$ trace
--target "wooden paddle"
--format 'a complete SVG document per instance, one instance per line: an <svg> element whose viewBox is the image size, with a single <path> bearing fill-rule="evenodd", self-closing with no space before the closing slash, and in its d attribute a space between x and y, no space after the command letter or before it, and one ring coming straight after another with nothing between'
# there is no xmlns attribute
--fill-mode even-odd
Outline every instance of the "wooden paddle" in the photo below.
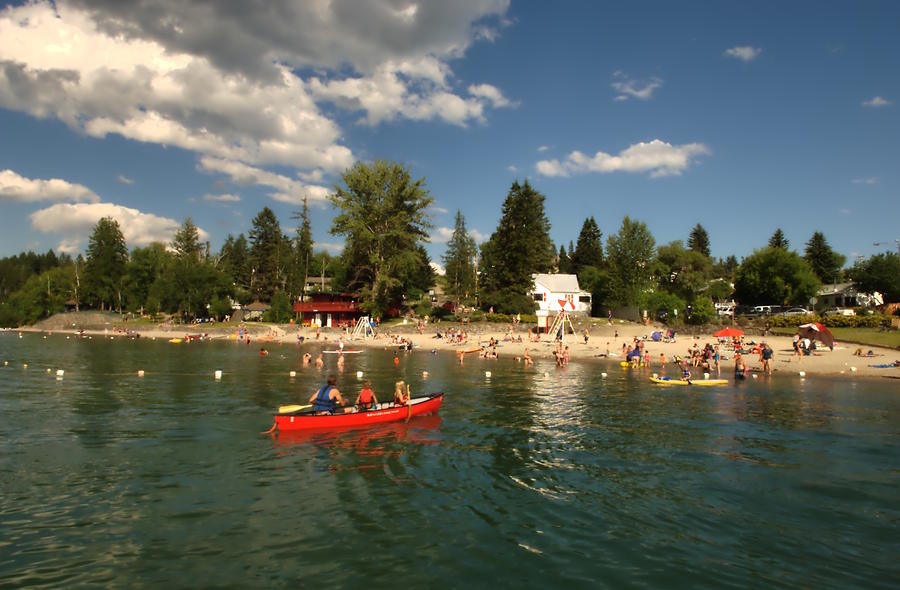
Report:
<svg viewBox="0 0 900 590"><path fill-rule="evenodd" d="M284 405L277 408L277 413L290 413L298 411L304 409L312 407L311 403L306 405Z"/></svg>

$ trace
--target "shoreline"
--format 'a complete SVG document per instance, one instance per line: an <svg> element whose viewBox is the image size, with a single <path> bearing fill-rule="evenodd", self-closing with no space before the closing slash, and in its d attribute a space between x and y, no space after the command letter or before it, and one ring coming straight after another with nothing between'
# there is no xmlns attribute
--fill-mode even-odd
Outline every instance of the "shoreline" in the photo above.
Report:
<svg viewBox="0 0 900 590"><path fill-rule="evenodd" d="M453 344L435 336L436 332L459 327L456 323L429 323L421 334L414 324L401 324L379 329L376 338L353 340L339 328L323 329L319 340L315 340L315 329L293 325L259 326L251 322L244 324L252 345L285 344L301 347L318 344L335 346L343 336L346 349L363 348L397 349L391 337L403 338L412 342L414 351L457 352L480 345L485 346L492 337L498 341L498 357L505 358L523 357L526 347L532 359L554 360L555 346L548 335L543 334L539 342L528 342L528 327L519 325L513 332L513 338L521 337L522 342L503 340L510 327L497 324L475 324L469 327L469 340L463 344ZM767 342L774 352L772 377L828 377L846 380L862 378L900 378L900 367L881 368L870 366L892 363L900 359L900 350L835 342L834 351L824 348L800 359L793 358L791 336L771 336L765 337L745 337L745 344ZM701 336L677 336L674 342L652 341L649 337L653 331L666 329L658 326L645 326L621 321L590 326L587 344L582 334L566 335L563 346L569 346L570 362L591 362L618 363L624 360L621 346L646 337L645 346L651 357L650 365L640 368L650 374L663 372L659 353L666 356L666 372L672 377L678 370L672 361L675 355L684 356L695 343L702 349L707 342L717 345L717 339L711 335ZM118 338L129 338L136 334L143 338L167 340L207 334L209 340L236 340L237 327L217 324L210 326L188 326L85 329L84 335ZM720 375L710 370L710 378L733 378L734 356L732 351L721 348ZM13 332L77 335L79 331L72 328L57 330L30 327L7 330ZM763 376L759 354L745 354L743 358L750 374ZM495 359L483 359L473 352L463 360L464 364L481 361L489 362ZM852 354L858 349L862 349L863 357ZM870 350L875 356L864 355Z"/></svg>

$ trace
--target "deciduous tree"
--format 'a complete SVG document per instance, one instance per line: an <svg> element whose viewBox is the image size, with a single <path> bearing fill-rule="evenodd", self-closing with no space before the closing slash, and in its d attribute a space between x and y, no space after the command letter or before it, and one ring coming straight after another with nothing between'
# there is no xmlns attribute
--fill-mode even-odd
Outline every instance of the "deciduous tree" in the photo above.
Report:
<svg viewBox="0 0 900 590"><path fill-rule="evenodd" d="M806 260L795 253L781 247L768 247L756 251L742 262L736 274L735 297L741 304L754 305L774 304L781 305L807 305L810 298L816 294L821 283Z"/></svg>
<svg viewBox="0 0 900 590"><path fill-rule="evenodd" d="M652 263L654 258L655 240L644 222L631 220L627 215L623 220L622 225L616 234L609 236L607 243L607 259L611 275L611 284L612 297L616 302L626 305L634 305L639 301L642 294L650 287L652 280Z"/></svg>

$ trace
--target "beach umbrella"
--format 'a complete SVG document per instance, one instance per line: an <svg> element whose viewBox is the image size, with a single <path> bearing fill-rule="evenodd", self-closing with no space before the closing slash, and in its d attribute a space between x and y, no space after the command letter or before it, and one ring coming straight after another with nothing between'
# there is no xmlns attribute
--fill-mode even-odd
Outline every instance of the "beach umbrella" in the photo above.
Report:
<svg viewBox="0 0 900 590"><path fill-rule="evenodd" d="M803 324L798 327L798 333L801 337L810 339L811 340L818 340L833 350L834 344L834 336L826 326L818 322L810 322L812 323Z"/></svg>
<svg viewBox="0 0 900 590"><path fill-rule="evenodd" d="M732 327L728 327L721 330L713 334L716 338L732 337L738 337L743 335L745 333L743 331L737 328Z"/></svg>

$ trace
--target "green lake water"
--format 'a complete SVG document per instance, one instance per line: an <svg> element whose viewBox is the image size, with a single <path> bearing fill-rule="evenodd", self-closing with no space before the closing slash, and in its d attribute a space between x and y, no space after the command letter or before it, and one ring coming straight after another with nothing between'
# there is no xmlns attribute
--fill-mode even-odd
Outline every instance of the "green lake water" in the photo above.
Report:
<svg viewBox="0 0 900 590"><path fill-rule="evenodd" d="M562 370L542 360L530 371L510 359L456 361L455 355L414 351L393 362L394 353L375 349L348 356L337 385L355 398L360 388L357 370L373 382L376 395L390 396L394 379L407 378L414 392L446 391L440 415L363 430L273 437L259 434L272 425L272 409L279 404L303 403L333 367L300 369L298 346L271 346L269 357L259 357L258 348L222 341L176 345L160 341L5 334L0 335L0 421L0 588L402 587L767 588L898 588L900 582L900 388L896 381L845 381L783 377L694 390L650 385L647 373L599 363L574 364Z"/></svg>

